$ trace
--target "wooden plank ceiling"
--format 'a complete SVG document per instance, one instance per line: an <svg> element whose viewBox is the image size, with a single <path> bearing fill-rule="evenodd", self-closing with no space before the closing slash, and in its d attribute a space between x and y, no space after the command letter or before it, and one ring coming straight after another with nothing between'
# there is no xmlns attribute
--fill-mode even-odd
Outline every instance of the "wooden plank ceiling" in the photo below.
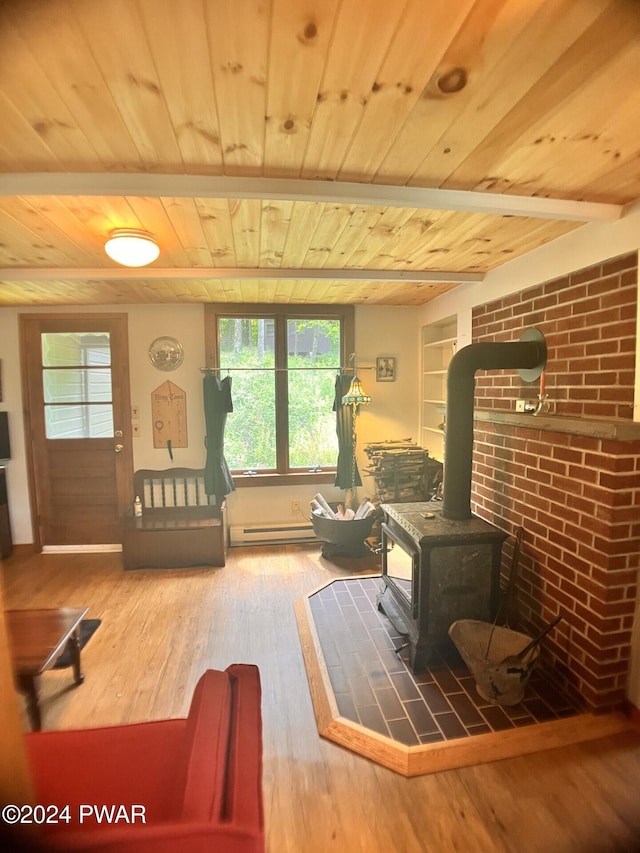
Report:
<svg viewBox="0 0 640 853"><path fill-rule="evenodd" d="M226 301L305 302L418 305L595 219L624 216L624 206L640 198L640 4L633 0L230 0L6 0L0 6L0 305L101 304ZM156 236L162 254L151 266L134 273L109 261L102 248L110 231L124 227L144 229Z"/></svg>

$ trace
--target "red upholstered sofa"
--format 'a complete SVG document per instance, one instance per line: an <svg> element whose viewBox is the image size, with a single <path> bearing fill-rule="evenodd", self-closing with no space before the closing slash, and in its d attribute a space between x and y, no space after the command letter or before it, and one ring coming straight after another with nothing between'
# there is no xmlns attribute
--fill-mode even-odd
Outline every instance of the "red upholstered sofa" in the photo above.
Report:
<svg viewBox="0 0 640 853"><path fill-rule="evenodd" d="M262 786L261 691L258 669L253 665L235 664L222 671L207 670L198 682L187 718L88 730L30 733L25 736L38 804L68 805L71 821L45 826L46 849L139 853L175 853L182 850L192 853L264 853ZM98 812L88 810L92 805L98 806Z"/></svg>

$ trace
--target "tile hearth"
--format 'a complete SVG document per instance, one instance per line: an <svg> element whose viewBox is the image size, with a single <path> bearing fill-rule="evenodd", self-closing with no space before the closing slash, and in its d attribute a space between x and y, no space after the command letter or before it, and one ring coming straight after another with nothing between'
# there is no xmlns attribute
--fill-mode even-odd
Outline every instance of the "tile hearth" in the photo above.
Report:
<svg viewBox="0 0 640 853"><path fill-rule="evenodd" d="M475 682L453 645L435 654L426 673L413 674L397 649L403 642L386 616L377 609L376 596L382 587L380 576L360 576L334 580L297 603L296 609L304 657L320 734L403 774L414 775L501 758L604 735L612 728L626 727L621 715L586 716L535 670L522 703L512 707L493 705L476 694Z"/></svg>
<svg viewBox="0 0 640 853"><path fill-rule="evenodd" d="M538 673L534 672L523 703L512 707L494 705L480 698L475 689L475 682L454 646L435 655L426 673L413 674L401 656L394 651L403 643L387 617L376 609L376 596L382 586L378 577L337 581L312 596L310 605L337 704L342 716L409 746L471 736L566 717L579 712L566 697L559 693Z"/></svg>

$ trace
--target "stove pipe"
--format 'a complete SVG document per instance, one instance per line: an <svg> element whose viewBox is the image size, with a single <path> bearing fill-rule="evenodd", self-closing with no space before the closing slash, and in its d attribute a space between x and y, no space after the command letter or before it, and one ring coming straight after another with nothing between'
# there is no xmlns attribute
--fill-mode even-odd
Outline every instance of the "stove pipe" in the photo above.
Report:
<svg viewBox="0 0 640 853"><path fill-rule="evenodd" d="M445 429L443 517L458 520L469 519L473 516L470 509L473 442L473 420L475 385L475 372L480 369L486 370L501 369L537 369L541 372L546 362L547 351L543 336L537 332L536 340L501 343L475 343L462 348L452 357L447 374L447 399Z"/></svg>

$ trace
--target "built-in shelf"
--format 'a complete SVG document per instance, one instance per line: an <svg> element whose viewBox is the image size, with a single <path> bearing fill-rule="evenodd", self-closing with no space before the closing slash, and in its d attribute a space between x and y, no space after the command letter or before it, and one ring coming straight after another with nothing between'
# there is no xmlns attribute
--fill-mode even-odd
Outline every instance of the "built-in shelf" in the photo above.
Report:
<svg viewBox="0 0 640 853"><path fill-rule="evenodd" d="M453 316L423 327L422 334L421 393L421 443L432 458L442 461L444 448L444 433L440 427L444 420L443 410L446 405L446 382L448 365L456 350L457 336L457 318Z"/></svg>
<svg viewBox="0 0 640 853"><path fill-rule="evenodd" d="M559 415L537 415L486 409L475 409L474 418L478 421L489 423L505 424L514 426L539 430L550 431L608 440L626 442L640 440L640 423L622 420L613 420L593 418L572 418Z"/></svg>
<svg viewBox="0 0 640 853"><path fill-rule="evenodd" d="M435 340L426 340L423 344L425 348L439 348L445 345L450 345L455 346L457 342L457 336L451 337L442 337ZM442 328L442 324L436 324L436 331ZM433 327L429 326L424 328L433 332ZM447 323L455 322L455 320L451 321L448 320Z"/></svg>

